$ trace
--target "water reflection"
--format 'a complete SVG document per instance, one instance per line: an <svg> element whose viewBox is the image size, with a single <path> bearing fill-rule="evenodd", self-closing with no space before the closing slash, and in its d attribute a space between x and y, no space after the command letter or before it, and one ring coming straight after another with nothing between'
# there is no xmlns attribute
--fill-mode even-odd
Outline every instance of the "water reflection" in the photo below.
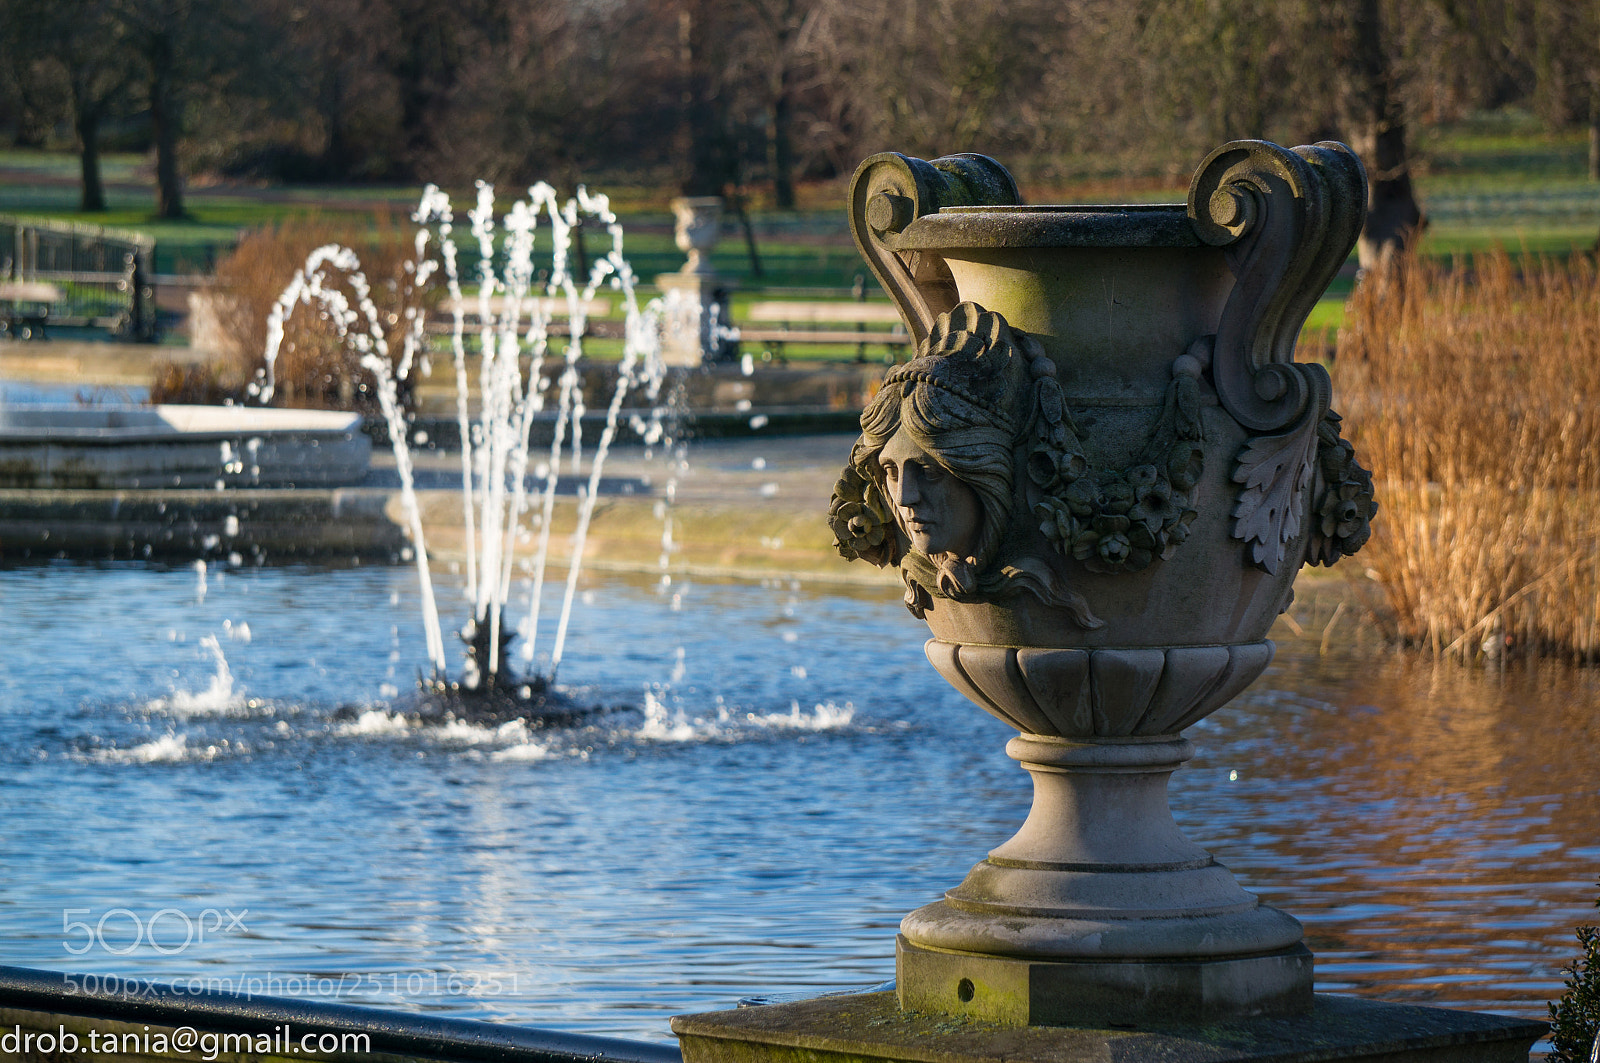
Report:
<svg viewBox="0 0 1600 1063"><path fill-rule="evenodd" d="M727 1006L740 995L875 983L892 974L893 933L901 914L935 897L1020 823L1030 795L1026 776L1002 754L1008 731L953 693L922 660L923 632L890 591L844 597L783 585L674 584L682 609L644 585L594 577L594 601L578 614L563 678L603 702L634 706L575 731L411 727L388 706L424 654L411 622L415 582L402 570L215 572L199 595L193 571L52 566L0 572L0 843L7 858L0 921L6 963L163 977L253 979L264 989L661 1040L670 1013ZM1173 779L1178 821L1262 896L1306 922L1321 989L1542 1017L1590 904L1600 860L1600 788L1594 772L1596 676L1549 667L1484 676L1380 652L1350 624L1319 653L1332 591L1306 589L1271 670L1250 692L1191 732L1200 755ZM247 932L218 935L180 950L70 951L63 910L248 910Z"/></svg>
<svg viewBox="0 0 1600 1063"><path fill-rule="evenodd" d="M1513 666L1502 675L1381 651L1374 640L1333 642L1326 657L1320 653L1320 631L1310 624L1301 638L1278 627L1279 656L1263 681L1193 734L1201 754L1174 783L1174 803L1184 827L1268 900L1301 918L1317 960L1318 989L1543 1017L1543 1001L1560 993L1559 968L1574 957L1573 926L1594 917L1595 879L1600 876L1600 781L1590 751L1596 747L1600 676L1551 665ZM1296 613L1313 615L1338 588L1303 593ZM1209 787L1203 776L1225 777L1237 770L1237 782Z"/></svg>

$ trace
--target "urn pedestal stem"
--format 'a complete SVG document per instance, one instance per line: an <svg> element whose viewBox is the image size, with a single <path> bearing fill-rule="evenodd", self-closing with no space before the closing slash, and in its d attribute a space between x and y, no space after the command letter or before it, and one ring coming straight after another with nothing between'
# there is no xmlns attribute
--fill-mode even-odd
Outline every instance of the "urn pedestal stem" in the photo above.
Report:
<svg viewBox="0 0 1600 1063"><path fill-rule="evenodd" d="M1132 1021L1153 1014L1193 1017L1292 1013L1312 1006L1312 962L1298 922L1242 889L1226 869L1181 833L1171 815L1165 790L1171 773L1194 754L1192 744L1177 735L1079 740L1024 734L1008 743L1006 752L1031 774L1036 795L1026 823L942 899L905 916L897 949L897 982L901 1005L908 1010L946 1012L1013 1024L1044 1025L1083 1021Z"/></svg>

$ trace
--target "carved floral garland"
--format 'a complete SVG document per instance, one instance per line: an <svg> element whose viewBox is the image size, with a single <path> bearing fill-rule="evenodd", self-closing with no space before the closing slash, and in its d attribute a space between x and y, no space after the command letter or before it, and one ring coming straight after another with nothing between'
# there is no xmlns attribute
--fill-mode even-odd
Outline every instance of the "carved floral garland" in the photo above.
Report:
<svg viewBox="0 0 1600 1063"><path fill-rule="evenodd" d="M1027 475L1044 496L1033 508L1041 531L1062 557L1075 559L1095 573L1134 573L1170 556L1185 542L1196 513L1196 487L1202 471L1204 437L1200 416L1200 388L1209 355L1209 345L1200 344L1174 361L1161 415L1137 461L1122 470L1091 466L1059 385L1048 372L1035 374L1030 446L1026 453ZM1307 439L1304 427L1279 436L1257 436L1246 445L1233 478L1243 487L1236 509L1236 536L1252 547L1254 562L1274 572L1270 528L1259 530L1255 525L1283 520L1276 538L1288 539L1298 532L1301 492L1310 487L1314 500L1305 558L1309 564L1331 565L1366 544L1377 508L1371 474L1356 461L1354 447L1340 435L1341 417L1329 409L1317 422L1314 439ZM842 557L884 566L900 561L903 549L892 508L878 484L848 464L834 488L828 519ZM1031 338L1018 332L1017 339L1034 356L1041 356ZM1098 625L1085 609L1086 626Z"/></svg>
<svg viewBox="0 0 1600 1063"><path fill-rule="evenodd" d="M847 560L864 560L881 568L896 561L894 522L890 508L876 484L864 476L852 465L846 465L834 488L830 506L829 521L839 553Z"/></svg>
<svg viewBox="0 0 1600 1063"><path fill-rule="evenodd" d="M1330 409L1319 423L1314 513L1307 544L1307 563L1328 566L1362 549L1370 537L1372 519L1378 511L1371 473L1356 462L1354 446L1342 438L1340 431L1341 417Z"/></svg>
<svg viewBox="0 0 1600 1063"><path fill-rule="evenodd" d="M1175 360L1162 414L1138 462L1125 469L1092 469L1058 387L1041 398L1035 441L1028 462L1029 478L1047 494L1034 508L1042 531L1064 557L1075 558L1092 571L1102 573L1139 572L1158 558L1168 559L1187 537L1190 525L1196 517L1195 488L1202 469L1199 381L1205 365L1192 354Z"/></svg>

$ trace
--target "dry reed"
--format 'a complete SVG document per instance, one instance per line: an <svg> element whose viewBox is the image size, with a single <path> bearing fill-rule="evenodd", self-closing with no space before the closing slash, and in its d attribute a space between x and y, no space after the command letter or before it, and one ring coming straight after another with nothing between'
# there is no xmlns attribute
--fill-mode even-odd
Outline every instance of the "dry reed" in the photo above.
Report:
<svg viewBox="0 0 1600 1063"><path fill-rule="evenodd" d="M185 372L163 367L151 388L154 401L214 400L219 396L243 400L246 387L262 365L269 312L312 250L333 243L357 250L393 356L398 360L408 305L422 308L438 300L438 286L417 292L405 269L414 252L409 236L382 215L371 229L311 216L252 231L216 267L216 287L207 292L215 326L205 343L215 354L209 362ZM376 398L358 356L319 307L299 305L285 322L285 334L276 366L275 406L376 410ZM342 287L354 305L354 295L343 280L331 280L327 287Z"/></svg>
<svg viewBox="0 0 1600 1063"><path fill-rule="evenodd" d="M1591 258L1512 260L1501 251L1450 264L1412 256L1366 276L1349 302L1334 365L1336 401L1363 462L1373 469L1381 509L1367 550L1360 555L1387 600L1378 615L1398 640L1455 656L1537 653L1593 661L1600 653L1600 278Z"/></svg>

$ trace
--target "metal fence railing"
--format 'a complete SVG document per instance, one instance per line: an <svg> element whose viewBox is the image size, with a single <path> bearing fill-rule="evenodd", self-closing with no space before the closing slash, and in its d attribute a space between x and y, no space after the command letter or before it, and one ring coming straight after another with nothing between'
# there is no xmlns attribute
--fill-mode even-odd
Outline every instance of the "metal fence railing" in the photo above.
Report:
<svg viewBox="0 0 1600 1063"><path fill-rule="evenodd" d="M0 216L0 280L20 284L51 286L58 297L50 301L47 320L50 324L104 328L123 338L145 343L156 339L156 310L151 278L154 241L143 235L86 225Z"/></svg>

